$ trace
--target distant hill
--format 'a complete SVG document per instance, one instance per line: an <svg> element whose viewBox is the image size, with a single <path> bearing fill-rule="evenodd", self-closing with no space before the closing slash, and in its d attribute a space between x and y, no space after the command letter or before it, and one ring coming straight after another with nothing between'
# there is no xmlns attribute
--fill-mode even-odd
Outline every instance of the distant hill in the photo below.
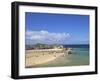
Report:
<svg viewBox="0 0 100 81"><path fill-rule="evenodd" d="M37 49L56 49L57 48L58 49L63 48L63 45L53 44L51 45L38 43L34 45L26 45L25 49L26 47L26 50Z"/></svg>

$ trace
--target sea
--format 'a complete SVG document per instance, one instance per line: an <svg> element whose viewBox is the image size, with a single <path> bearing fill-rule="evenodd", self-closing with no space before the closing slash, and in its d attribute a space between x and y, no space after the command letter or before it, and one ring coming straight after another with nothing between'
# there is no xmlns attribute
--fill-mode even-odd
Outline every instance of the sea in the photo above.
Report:
<svg viewBox="0 0 100 81"><path fill-rule="evenodd" d="M87 44L83 45L62 45L66 48L72 48L72 53L68 55L66 53L65 55L58 58L50 62L36 66L37 67L56 67L69 66L82 66L89 65L89 45Z"/></svg>

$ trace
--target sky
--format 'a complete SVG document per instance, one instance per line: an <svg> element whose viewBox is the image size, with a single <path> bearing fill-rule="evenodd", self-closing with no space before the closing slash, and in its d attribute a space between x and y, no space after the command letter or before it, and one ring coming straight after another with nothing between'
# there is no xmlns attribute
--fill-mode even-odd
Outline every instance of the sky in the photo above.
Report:
<svg viewBox="0 0 100 81"><path fill-rule="evenodd" d="M26 12L25 15L25 22L26 34L25 32L26 39L25 37L26 44L34 44L38 43L55 44L88 44L89 42L89 16L87 15L83 15L67 14L61 14L45 13L40 13Z"/></svg>

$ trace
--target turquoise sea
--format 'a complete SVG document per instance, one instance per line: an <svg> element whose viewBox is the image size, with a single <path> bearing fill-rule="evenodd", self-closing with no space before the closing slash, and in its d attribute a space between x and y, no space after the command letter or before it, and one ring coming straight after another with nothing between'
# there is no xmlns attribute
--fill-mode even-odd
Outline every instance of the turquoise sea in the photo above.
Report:
<svg viewBox="0 0 100 81"><path fill-rule="evenodd" d="M66 54L63 56L59 57L56 59L50 62L43 64L35 66L36 67L55 67L68 66L76 66L89 65L89 45L65 45L66 48L72 48L72 53L68 55Z"/></svg>

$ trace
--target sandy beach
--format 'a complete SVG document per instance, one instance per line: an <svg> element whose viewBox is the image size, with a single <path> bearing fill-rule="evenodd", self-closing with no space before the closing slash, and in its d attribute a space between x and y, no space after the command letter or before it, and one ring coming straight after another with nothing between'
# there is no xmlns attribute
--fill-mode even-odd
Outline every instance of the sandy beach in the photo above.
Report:
<svg viewBox="0 0 100 81"><path fill-rule="evenodd" d="M25 60L26 64L25 62L26 66L25 64L26 68L29 67L34 67L35 65L42 64L52 61L59 57L64 55L65 54L62 49L45 49L43 50L26 50L26 58L25 56L26 62Z"/></svg>

